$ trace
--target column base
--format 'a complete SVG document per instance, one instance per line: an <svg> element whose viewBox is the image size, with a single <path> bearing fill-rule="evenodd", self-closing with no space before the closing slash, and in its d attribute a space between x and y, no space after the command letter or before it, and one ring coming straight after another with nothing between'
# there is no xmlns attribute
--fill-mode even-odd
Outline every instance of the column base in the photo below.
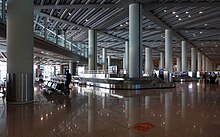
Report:
<svg viewBox="0 0 220 137"><path fill-rule="evenodd" d="M7 76L7 89L6 91L7 97L6 99L8 104L18 104L16 105L23 104L28 104L33 102L33 73L8 73Z"/></svg>

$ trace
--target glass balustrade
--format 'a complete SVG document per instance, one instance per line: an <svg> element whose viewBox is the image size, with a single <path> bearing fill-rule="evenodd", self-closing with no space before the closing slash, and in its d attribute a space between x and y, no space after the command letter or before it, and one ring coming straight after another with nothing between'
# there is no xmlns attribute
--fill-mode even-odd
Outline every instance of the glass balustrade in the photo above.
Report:
<svg viewBox="0 0 220 137"><path fill-rule="evenodd" d="M42 38L47 41L57 45L58 46L65 48L65 49L70 51L74 53L82 56L87 58L88 56L88 52L87 45L83 44L80 44L80 46L75 44L73 40L72 42L70 38L66 39L66 41L65 43L64 32L63 30L57 31L57 28L55 27L50 29L46 27L48 22L46 19L45 21L41 22L34 21L34 25L33 28L35 35L41 38ZM6 16L2 9L7 9L7 5L6 3L4 8L4 6L1 2L5 0L0 0L0 19L1 23L5 23L5 21L3 19L7 17L3 17L3 13ZM100 63L102 62L102 60L101 58L97 58L97 62ZM34 14L34 20L37 20L38 16L37 14Z"/></svg>
<svg viewBox="0 0 220 137"><path fill-rule="evenodd" d="M35 21L34 22L34 33L38 36L45 39L46 40L52 42L53 44L57 44L57 45L62 47L66 49L71 51L72 49L72 52L76 54L81 55L80 53L83 52L83 49L77 47L76 45L72 44L71 40L69 39L65 40L67 41L65 42L64 36L64 32L62 31L57 31L56 28L50 29L46 28L46 30L44 24L39 23ZM58 34L58 36L56 32L60 33ZM66 43L66 45L64 44Z"/></svg>
<svg viewBox="0 0 220 137"><path fill-rule="evenodd" d="M67 39L66 44L66 49L70 50L71 52L72 48L72 44L69 39L68 41Z"/></svg>

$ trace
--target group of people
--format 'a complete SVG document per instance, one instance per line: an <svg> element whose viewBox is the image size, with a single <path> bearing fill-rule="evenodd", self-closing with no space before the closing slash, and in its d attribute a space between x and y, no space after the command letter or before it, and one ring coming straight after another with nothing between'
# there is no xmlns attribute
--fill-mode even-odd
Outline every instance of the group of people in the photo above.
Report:
<svg viewBox="0 0 220 137"><path fill-rule="evenodd" d="M204 82L207 83L214 84L218 84L218 78L219 80L218 75L218 74L213 73L215 72L210 72L210 73L209 75L206 71L203 75Z"/></svg>

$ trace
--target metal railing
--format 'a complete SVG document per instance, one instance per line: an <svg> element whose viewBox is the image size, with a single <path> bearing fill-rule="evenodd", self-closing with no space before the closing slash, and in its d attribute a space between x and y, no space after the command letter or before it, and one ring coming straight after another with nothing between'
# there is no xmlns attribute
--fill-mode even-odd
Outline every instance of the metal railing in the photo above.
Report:
<svg viewBox="0 0 220 137"><path fill-rule="evenodd" d="M34 23L33 29L36 37L37 36L43 38L44 40L52 43L58 46L65 48L65 49L70 51L75 54L80 55L87 58L88 56L88 51L85 45L84 44L82 49L82 46L76 45L77 44L73 42L71 38L67 38L65 33L63 34L58 34L58 32L57 28L48 29L46 26L47 21L46 23L45 23L34 21L33 25ZM6 13L7 4L5 4L5 0L0 0L0 22L2 23L6 23L6 21L7 17L5 13ZM96 62L101 64L102 62L101 58L98 58ZM38 14L34 14L35 18L37 15Z"/></svg>
<svg viewBox="0 0 220 137"><path fill-rule="evenodd" d="M84 74L107 74L107 71L103 70L86 70L85 69Z"/></svg>

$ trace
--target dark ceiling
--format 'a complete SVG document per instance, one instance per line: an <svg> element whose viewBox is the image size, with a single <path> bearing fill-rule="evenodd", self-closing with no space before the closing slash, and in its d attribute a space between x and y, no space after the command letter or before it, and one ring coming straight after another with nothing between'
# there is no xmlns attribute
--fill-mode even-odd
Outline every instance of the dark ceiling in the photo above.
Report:
<svg viewBox="0 0 220 137"><path fill-rule="evenodd" d="M47 20L47 28L53 30L58 25L60 29L66 30L67 34L67 38L71 38L75 43L79 42L88 45L87 33L88 29L94 29L98 31L97 42L98 40L98 53L101 57L102 48L107 48L108 55L111 55L112 57L122 59L125 51L125 41L128 41L129 34L128 27L129 23L128 12L128 7L131 2L141 2L143 5L143 47L151 47L153 50L153 59L159 59L159 53L164 51L164 29L173 29L173 57L181 57L181 41L184 40L188 42L188 57L190 61L190 48L193 47L204 54L214 62L212 63L220 64L220 5L220 1L216 0L133 0L135 1L129 0L34 0L35 7L35 16L34 21L43 24L45 19Z"/></svg>

